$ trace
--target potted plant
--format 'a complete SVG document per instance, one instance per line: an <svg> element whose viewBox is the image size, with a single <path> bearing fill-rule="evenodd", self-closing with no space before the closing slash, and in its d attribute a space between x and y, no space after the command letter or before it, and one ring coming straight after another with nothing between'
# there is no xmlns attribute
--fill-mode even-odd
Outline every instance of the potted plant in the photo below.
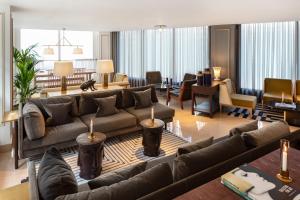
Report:
<svg viewBox="0 0 300 200"><path fill-rule="evenodd" d="M14 49L13 55L16 66L17 71L15 76L14 79L14 85L17 89L17 93L19 98L19 104L23 104L37 91L37 87L32 85L32 82L35 76L38 71L35 67L39 62L38 58L37 60L38 55L36 51L33 49L38 45L33 45L23 50L19 50L15 48Z"/></svg>

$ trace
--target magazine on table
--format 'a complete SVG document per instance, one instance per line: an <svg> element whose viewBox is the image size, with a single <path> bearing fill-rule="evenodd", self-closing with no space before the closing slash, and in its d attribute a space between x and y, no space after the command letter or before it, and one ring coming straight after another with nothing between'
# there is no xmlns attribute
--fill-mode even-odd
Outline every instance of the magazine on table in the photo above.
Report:
<svg viewBox="0 0 300 200"><path fill-rule="evenodd" d="M268 175L256 168L249 165L243 165L225 174L221 178L221 182L227 187L235 192L245 199L250 200L300 200L300 193L298 188L294 188L283 183L276 178Z"/></svg>

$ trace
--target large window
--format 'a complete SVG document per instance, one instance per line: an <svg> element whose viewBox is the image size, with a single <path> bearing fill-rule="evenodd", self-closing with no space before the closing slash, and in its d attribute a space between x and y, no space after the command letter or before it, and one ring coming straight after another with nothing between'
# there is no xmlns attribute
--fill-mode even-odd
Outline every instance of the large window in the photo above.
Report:
<svg viewBox="0 0 300 200"><path fill-rule="evenodd" d="M296 51L297 47L296 40L296 22L277 22L275 23L242 24L241 27L241 88L261 90L263 89L263 82L266 77L274 78L295 79L297 74Z"/></svg>
<svg viewBox="0 0 300 200"><path fill-rule="evenodd" d="M120 32L120 47L119 52L120 56L119 63L119 71L127 74L131 77L141 78L145 76L146 71L161 71L163 77L167 77L172 78L176 81L180 81L183 79L184 73L194 73L207 67L209 62L209 40L208 27L196 27L194 28L185 28L171 29L155 30L125 31Z"/></svg>

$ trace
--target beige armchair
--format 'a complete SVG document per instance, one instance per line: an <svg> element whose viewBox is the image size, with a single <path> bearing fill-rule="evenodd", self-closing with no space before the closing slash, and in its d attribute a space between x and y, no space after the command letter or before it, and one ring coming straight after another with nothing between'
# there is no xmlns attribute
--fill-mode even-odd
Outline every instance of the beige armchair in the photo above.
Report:
<svg viewBox="0 0 300 200"><path fill-rule="evenodd" d="M256 106L257 100L255 96L244 95L240 94L236 94L233 89L231 80L230 79L226 79L220 83L220 91L219 98L220 110L222 113L222 107L224 106L235 107L239 107L248 109L250 116L252 116L252 113Z"/></svg>

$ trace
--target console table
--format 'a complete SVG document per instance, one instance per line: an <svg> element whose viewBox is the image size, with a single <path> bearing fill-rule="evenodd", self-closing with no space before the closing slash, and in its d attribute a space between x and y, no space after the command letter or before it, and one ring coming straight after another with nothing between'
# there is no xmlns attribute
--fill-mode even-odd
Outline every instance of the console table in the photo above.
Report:
<svg viewBox="0 0 300 200"><path fill-rule="evenodd" d="M198 200L202 199L217 200L221 199L224 200L239 200L244 199L236 194L228 188L221 183L221 178L216 178L218 179L213 180L190 191L174 199L177 200ZM253 166L267 174L271 176L276 177L276 175L279 171L280 165L280 153L279 149L278 149L248 164ZM300 190L300 173L299 169L300 157L300 151L292 148L289 151L289 166L290 176L293 178L293 182L287 185Z"/></svg>

